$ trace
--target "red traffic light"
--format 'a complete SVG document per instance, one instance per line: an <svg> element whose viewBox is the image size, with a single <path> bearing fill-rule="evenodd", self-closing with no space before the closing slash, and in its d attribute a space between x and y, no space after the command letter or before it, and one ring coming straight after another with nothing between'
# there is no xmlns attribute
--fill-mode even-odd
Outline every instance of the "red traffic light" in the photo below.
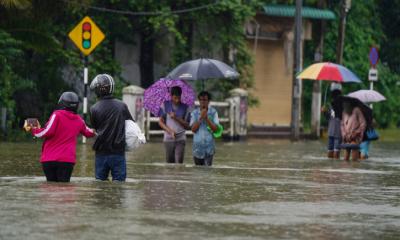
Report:
<svg viewBox="0 0 400 240"><path fill-rule="evenodd" d="M89 22L84 22L82 25L82 47L85 49L89 49L91 46L91 23Z"/></svg>
<svg viewBox="0 0 400 240"><path fill-rule="evenodd" d="M91 29L91 24L88 22L84 22L86 23L83 23L82 27L83 31L90 31Z"/></svg>

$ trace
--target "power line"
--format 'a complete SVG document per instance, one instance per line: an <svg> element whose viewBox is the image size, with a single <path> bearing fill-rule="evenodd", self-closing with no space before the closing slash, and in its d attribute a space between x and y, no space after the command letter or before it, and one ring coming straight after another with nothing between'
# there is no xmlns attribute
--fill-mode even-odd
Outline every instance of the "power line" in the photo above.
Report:
<svg viewBox="0 0 400 240"><path fill-rule="evenodd" d="M127 15L140 16L152 16L165 14L166 12L159 11L147 12L135 12L124 10L120 10L112 9L101 7L93 6L88 4L80 3L72 0L61 0L61 1L81 6L98 11L107 12L111 13ZM166 13L175 14L179 14L196 11L202 10L218 4L219 1L216 0L214 3L203 5L196 7L178 10L170 11Z"/></svg>

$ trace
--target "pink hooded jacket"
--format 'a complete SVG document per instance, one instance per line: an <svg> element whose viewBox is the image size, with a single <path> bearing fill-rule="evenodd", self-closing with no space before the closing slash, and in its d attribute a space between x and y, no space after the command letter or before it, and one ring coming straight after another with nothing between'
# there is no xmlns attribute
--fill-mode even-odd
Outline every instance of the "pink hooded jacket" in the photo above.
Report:
<svg viewBox="0 0 400 240"><path fill-rule="evenodd" d="M362 112L359 107L355 107L350 115L348 113L344 112L343 111L342 117L341 128L341 132L344 144L345 143L350 143L355 142L353 143L360 144L362 141L364 132L367 126L365 118Z"/></svg>
<svg viewBox="0 0 400 240"><path fill-rule="evenodd" d="M40 162L54 161L76 163L76 149L77 137L80 133L87 137L92 137L96 134L89 128L88 128L82 118L78 115L72 112L65 110L57 110L52 113L49 120L46 124L44 128L32 128L32 135L36 137L44 138L42 149L41 159Z"/></svg>

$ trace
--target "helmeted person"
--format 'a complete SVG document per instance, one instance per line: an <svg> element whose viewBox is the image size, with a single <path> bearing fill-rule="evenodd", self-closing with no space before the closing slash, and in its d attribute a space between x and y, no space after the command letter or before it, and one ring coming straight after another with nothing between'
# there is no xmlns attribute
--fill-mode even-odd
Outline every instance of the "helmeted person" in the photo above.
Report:
<svg viewBox="0 0 400 240"><path fill-rule="evenodd" d="M91 123L97 133L97 137L94 143L93 148L95 152L95 178L99 180L108 180L108 176L111 171L112 181L125 181L126 177L125 141L125 120L133 120L126 104L119 100L113 97L113 94L115 86L114 79L109 74L98 74L92 81L89 88L94 91L98 99L97 103L90 108L90 113Z"/></svg>
<svg viewBox="0 0 400 240"><path fill-rule="evenodd" d="M77 136L81 134L87 137L93 137L95 134L94 130L87 127L84 121L77 113L79 103L79 99L76 93L72 92L64 92L60 97L58 103L58 109L53 112L50 117L44 128L41 127L38 121L34 124L27 124L24 128L28 131L32 131L32 135L36 137L44 138L41 157L42 168L46 176L47 181L64 182L69 182L72 174L73 168L76 162L76 150Z"/></svg>

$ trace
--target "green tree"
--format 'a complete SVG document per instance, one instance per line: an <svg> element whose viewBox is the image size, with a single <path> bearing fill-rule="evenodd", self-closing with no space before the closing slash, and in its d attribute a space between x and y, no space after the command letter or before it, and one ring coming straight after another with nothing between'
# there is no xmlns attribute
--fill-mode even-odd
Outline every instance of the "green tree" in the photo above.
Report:
<svg viewBox="0 0 400 240"><path fill-rule="evenodd" d="M399 32L394 27L388 28L387 24L400 18L392 16L397 11L391 0L382 3L372 0L364 1L352 1L352 5L347 18L345 41L343 59L343 64L357 74L363 82L360 84L343 84L343 89L345 94L355 90L369 88L368 73L370 66L368 56L371 47L375 46L382 49L380 56L381 59L391 59L389 54L394 54L397 50L396 46L386 44ZM393 66L399 66L396 64L397 58L393 58L393 61L387 64L381 61L378 65L379 75L379 81L374 85L374 89L380 92L389 99L385 102L379 103L374 105L374 113L376 121L380 127L386 127L400 124L400 115L396 110L397 104L400 100L400 97L392 93L399 90L398 80L399 78ZM328 22L327 32L325 38L324 57L324 61L335 62L339 20ZM311 99L311 93L312 89L311 84L305 82L304 101L304 108L305 121L309 122ZM306 44L305 63L305 67L313 62L313 53L316 43L311 42ZM329 7L335 11L337 18L339 15L340 0L329 1ZM324 95L325 89L329 84L325 84L323 91Z"/></svg>

